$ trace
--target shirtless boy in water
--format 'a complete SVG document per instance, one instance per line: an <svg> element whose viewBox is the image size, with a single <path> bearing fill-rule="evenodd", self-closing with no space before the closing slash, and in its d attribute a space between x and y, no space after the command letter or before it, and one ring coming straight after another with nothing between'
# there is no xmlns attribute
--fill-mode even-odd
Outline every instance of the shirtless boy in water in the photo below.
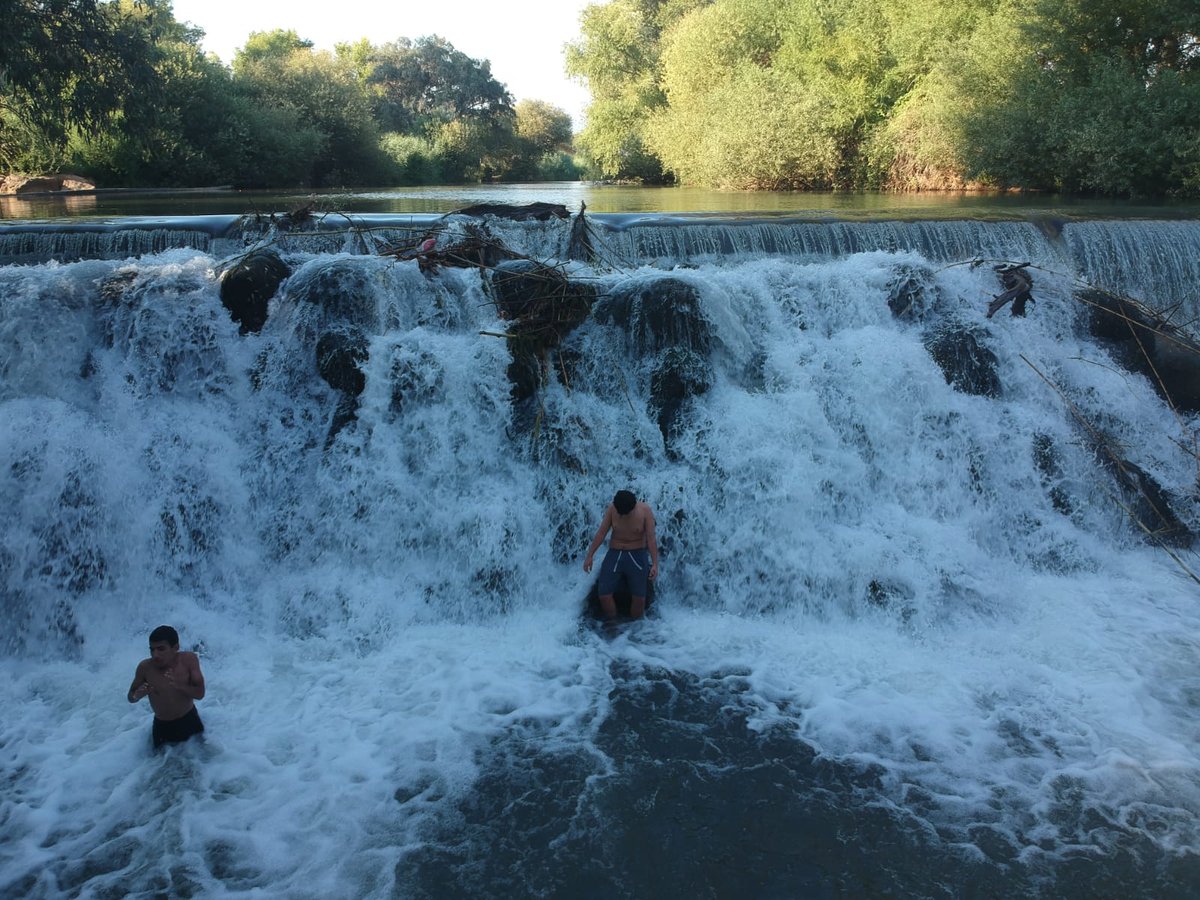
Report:
<svg viewBox="0 0 1200 900"><path fill-rule="evenodd" d="M617 615L614 594L621 575L625 576L631 593L630 616L634 619L641 618L644 613L648 581L657 578L658 560L654 515L648 504L641 502L628 490L620 490L607 508L598 530L587 552L583 565L584 572L592 571L594 554L611 528L612 535L606 555L602 562L598 582L599 599L605 618L612 619Z"/></svg>
<svg viewBox="0 0 1200 900"><path fill-rule="evenodd" d="M158 749L165 743L179 743L203 732L204 728L193 702L205 697L205 684L196 653L179 651L179 641L177 631L170 626L162 625L152 631L149 637L150 658L139 662L127 696L130 704L148 696L155 715L152 732L154 749Z"/></svg>

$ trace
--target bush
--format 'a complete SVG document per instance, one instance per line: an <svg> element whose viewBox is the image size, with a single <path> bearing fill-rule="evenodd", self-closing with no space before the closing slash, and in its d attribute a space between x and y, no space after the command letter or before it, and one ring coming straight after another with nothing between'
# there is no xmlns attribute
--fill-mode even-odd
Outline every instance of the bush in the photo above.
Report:
<svg viewBox="0 0 1200 900"><path fill-rule="evenodd" d="M421 137L397 132L390 132L383 135L380 141L380 150L387 159L390 169L388 179L400 184L420 185L425 184L435 184L441 181L441 167L431 143Z"/></svg>
<svg viewBox="0 0 1200 900"><path fill-rule="evenodd" d="M543 155L537 162L536 181L575 181L580 179L583 173L583 169L570 154L563 151L554 151Z"/></svg>

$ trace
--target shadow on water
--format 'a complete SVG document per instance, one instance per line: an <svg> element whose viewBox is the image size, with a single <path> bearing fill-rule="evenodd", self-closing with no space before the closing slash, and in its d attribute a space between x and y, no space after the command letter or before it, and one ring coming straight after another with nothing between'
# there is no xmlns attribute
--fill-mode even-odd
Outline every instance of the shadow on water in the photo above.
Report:
<svg viewBox="0 0 1200 900"><path fill-rule="evenodd" d="M872 766L856 767L824 759L782 726L759 732L750 727L751 706L737 696L748 688L737 673L707 679L614 661L610 708L589 749L551 750L533 733L511 734L490 746L479 781L420 847L397 866L398 895L417 897L711 898L932 897L1191 897L1200 878L1200 862L1194 857L1171 857L1131 833L1104 834L1105 848L1082 846L1051 861L1024 862L1008 838L985 826L947 832L884 799L883 770Z"/></svg>

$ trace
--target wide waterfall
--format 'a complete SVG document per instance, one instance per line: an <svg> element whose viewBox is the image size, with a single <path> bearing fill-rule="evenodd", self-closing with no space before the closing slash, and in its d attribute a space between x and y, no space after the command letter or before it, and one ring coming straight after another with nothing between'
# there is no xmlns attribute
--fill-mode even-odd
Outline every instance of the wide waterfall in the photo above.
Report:
<svg viewBox="0 0 1200 900"><path fill-rule="evenodd" d="M6 225L0 237L0 815L0 896L532 897L1194 896L1200 879L1200 569L1191 542L1200 525L1197 399L1163 383L1186 368L1200 299L1200 221L848 222L608 215L591 218L591 254L570 251L571 222L356 217L299 233L217 217L73 227ZM614 491L628 486L655 510L662 568L646 620L602 628L585 615L584 552ZM388 249L429 233L440 251L479 234L584 299L586 311L526 366L491 265ZM151 628L172 623L206 675L205 739L151 753L149 709L124 698ZM240 326L223 303L223 276L254 250L282 265L259 328ZM1008 262L1033 277L1027 316L985 315Z"/></svg>

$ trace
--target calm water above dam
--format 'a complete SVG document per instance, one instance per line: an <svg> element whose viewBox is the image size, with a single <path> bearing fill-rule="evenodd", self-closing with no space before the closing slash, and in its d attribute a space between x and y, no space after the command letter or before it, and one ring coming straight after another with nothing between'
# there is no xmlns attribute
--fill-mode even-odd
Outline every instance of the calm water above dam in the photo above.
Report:
<svg viewBox="0 0 1200 900"><path fill-rule="evenodd" d="M286 211L312 203L318 211L385 214L441 213L479 203L561 203L574 213L584 202L593 213L708 213L728 215L751 213L780 214L821 219L953 218L995 218L1031 216L1169 218L1200 218L1200 204L1167 202L1151 204L1111 200L1078 200L1047 195L951 193L892 194L868 193L720 192L694 188L617 186L577 182L510 185L467 185L312 191L143 192L105 192L68 196L0 197L0 219L49 219L81 217L237 215Z"/></svg>

